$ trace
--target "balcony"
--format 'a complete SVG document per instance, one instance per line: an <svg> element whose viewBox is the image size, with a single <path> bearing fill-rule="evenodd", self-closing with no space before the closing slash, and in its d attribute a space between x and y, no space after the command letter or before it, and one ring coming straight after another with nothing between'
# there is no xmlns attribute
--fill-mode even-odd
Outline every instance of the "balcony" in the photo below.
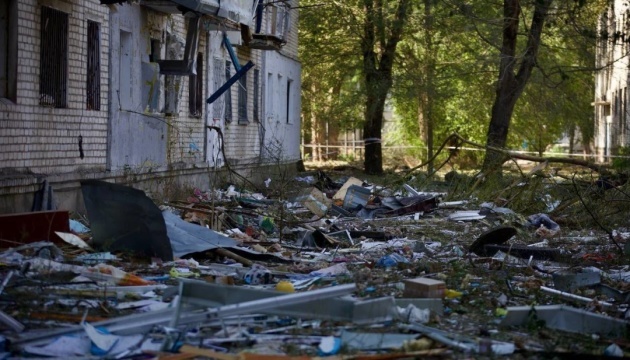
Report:
<svg viewBox="0 0 630 360"><path fill-rule="evenodd" d="M285 44L287 40L287 36L290 22L290 8L287 3L276 2L268 3L260 2L256 10L256 16L255 31L251 36L247 44L250 48L266 50L280 50Z"/></svg>

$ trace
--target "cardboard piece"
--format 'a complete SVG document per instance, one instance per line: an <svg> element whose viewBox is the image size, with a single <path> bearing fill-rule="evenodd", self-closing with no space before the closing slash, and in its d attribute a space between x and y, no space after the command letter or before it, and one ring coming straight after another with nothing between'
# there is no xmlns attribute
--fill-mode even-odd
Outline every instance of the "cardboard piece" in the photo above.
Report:
<svg viewBox="0 0 630 360"><path fill-rule="evenodd" d="M413 279L408 279L403 281L405 288L403 294L404 297L409 298L443 298L445 293L446 287L443 281L427 278L420 277Z"/></svg>
<svg viewBox="0 0 630 360"><path fill-rule="evenodd" d="M363 181L354 177L350 177L344 184L337 192L333 197L333 200L344 200L349 187L353 185L361 186L363 183Z"/></svg>
<svg viewBox="0 0 630 360"><path fill-rule="evenodd" d="M327 196L318 189L313 187L306 191L296 199L299 202L313 213L318 216L323 217L326 213L332 204L332 200L327 198Z"/></svg>

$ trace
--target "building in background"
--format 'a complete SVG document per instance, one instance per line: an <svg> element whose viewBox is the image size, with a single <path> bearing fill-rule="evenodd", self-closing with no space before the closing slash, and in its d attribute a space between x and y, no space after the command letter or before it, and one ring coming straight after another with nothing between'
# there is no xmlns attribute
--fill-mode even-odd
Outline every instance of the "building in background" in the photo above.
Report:
<svg viewBox="0 0 630 360"><path fill-rule="evenodd" d="M99 179L132 185L156 195L173 196L176 189L211 187L216 175L228 167L244 174L260 174L260 167L294 163L299 160L300 108L300 64L297 57L298 1L242 0L7 0L0 4L0 181L0 213L29 211L34 193L46 179L56 194L61 208L80 210L83 206L80 194L80 180Z"/></svg>
<svg viewBox="0 0 630 360"><path fill-rule="evenodd" d="M595 128L594 149L600 161L607 160L607 156L620 154L622 148L630 146L628 105L628 90L629 74L628 69L629 63L628 55L630 48L630 34L628 22L630 22L629 5L627 1L615 0L609 6L600 16L598 27L598 42L596 52L596 67L594 111L595 117Z"/></svg>

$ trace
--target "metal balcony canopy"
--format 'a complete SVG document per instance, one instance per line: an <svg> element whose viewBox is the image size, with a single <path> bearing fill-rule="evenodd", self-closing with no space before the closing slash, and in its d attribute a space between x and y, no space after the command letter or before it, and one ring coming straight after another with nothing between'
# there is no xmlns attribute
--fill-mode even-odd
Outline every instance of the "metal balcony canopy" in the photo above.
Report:
<svg viewBox="0 0 630 360"><path fill-rule="evenodd" d="M216 16L228 19L235 22L249 26L252 25L255 10L258 4L259 0L141 0L139 4L164 13L179 14L186 11L191 11L199 14ZM116 3L120 3L124 0L101 0L101 4Z"/></svg>

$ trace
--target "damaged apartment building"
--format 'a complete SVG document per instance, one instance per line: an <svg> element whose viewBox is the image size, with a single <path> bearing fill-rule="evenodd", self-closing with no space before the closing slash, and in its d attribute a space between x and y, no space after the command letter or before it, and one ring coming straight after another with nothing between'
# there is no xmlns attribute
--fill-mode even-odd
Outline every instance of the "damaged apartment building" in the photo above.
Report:
<svg viewBox="0 0 630 360"><path fill-rule="evenodd" d="M300 64L297 57L298 0L275 1L259 0L7 0L0 3L0 213L30 211L34 194L45 181L53 189L60 208L80 210L83 206L80 195L80 180L93 179L129 184L150 192L164 192L171 188L210 187L214 173L219 173L227 168L246 174L264 174L261 168L295 163L300 158Z"/></svg>
<svg viewBox="0 0 630 360"><path fill-rule="evenodd" d="M600 15L598 27L598 40L596 50L596 61L594 113L595 117L594 136L595 150L599 161L609 161L611 156L619 155L624 153L624 148L630 147L630 117L628 107L630 96L628 89L630 82L630 6L627 1L616 0L610 2L608 6Z"/></svg>

